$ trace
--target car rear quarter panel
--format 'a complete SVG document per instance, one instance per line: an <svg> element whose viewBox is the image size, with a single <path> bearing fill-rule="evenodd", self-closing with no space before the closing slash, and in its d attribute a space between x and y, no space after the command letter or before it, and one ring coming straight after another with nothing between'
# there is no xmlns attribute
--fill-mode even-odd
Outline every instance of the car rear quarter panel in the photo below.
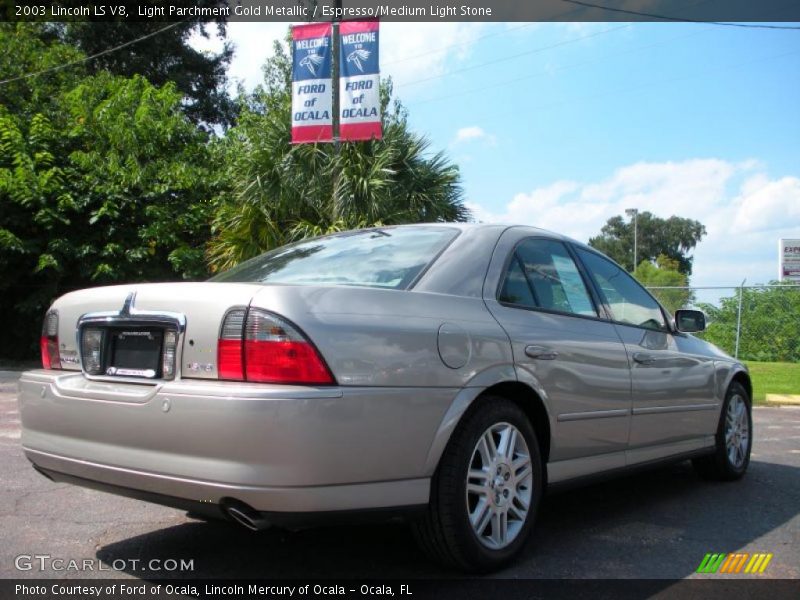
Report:
<svg viewBox="0 0 800 600"><path fill-rule="evenodd" d="M487 311L482 299L420 292L361 288L289 286L266 286L253 298L252 306L274 311L296 323L311 339L327 362L339 384L347 386L414 387L444 387L456 389L482 384L481 374L512 363L511 351L507 335Z"/></svg>

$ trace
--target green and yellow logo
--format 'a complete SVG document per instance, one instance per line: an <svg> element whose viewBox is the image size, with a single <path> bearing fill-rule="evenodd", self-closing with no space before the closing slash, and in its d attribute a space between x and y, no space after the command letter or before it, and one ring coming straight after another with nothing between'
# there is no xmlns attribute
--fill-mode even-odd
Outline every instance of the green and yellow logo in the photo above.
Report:
<svg viewBox="0 0 800 600"><path fill-rule="evenodd" d="M720 553L707 553L700 564L696 571L697 573L714 574L718 573L737 574L741 573L745 574L760 573L764 572L773 557L773 553L732 553L728 554Z"/></svg>

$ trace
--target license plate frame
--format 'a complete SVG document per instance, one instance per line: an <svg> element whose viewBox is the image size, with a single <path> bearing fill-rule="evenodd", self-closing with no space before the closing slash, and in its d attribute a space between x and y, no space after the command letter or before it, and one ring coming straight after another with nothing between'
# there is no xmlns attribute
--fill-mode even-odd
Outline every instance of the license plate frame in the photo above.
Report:
<svg viewBox="0 0 800 600"><path fill-rule="evenodd" d="M155 327L129 327L111 328L107 331L109 348L106 374L119 377L134 377L148 379L154 379L161 376L163 350L165 332L163 328Z"/></svg>

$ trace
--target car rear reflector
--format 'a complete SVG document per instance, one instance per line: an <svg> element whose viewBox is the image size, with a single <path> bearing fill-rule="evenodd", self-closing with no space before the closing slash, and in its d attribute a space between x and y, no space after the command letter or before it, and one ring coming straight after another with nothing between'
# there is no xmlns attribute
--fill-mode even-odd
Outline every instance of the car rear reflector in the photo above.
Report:
<svg viewBox="0 0 800 600"><path fill-rule="evenodd" d="M43 369L61 369L58 336L58 312L54 310L50 310L46 315L43 323L40 341L40 349Z"/></svg>
<svg viewBox="0 0 800 600"><path fill-rule="evenodd" d="M220 378L265 383L318 385L327 385L335 383L329 369L313 344L294 326L284 319L261 309L242 310L234 309L227 314L223 322L218 347L218 366Z"/></svg>

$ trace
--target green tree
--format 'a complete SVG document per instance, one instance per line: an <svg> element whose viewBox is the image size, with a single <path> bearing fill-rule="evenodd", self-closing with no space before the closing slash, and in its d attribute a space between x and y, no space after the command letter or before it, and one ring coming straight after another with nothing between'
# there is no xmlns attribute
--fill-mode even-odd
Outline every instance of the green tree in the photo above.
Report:
<svg viewBox="0 0 800 600"><path fill-rule="evenodd" d="M648 288L683 287L688 286L688 277L679 271L679 266L678 262L660 253L656 260L655 264L648 260L642 261L637 267L633 274L636 279ZM651 289L650 291L658 298L667 310L673 313L678 309L690 305L693 300L693 295L689 289Z"/></svg>
<svg viewBox="0 0 800 600"><path fill-rule="evenodd" d="M742 291L741 329L739 344L739 358L745 360L776 362L800 362L800 291L796 288L785 286L745 288ZM709 318L709 325L703 337L731 354L734 354L739 305L739 293L733 295L722 299L719 306L707 304L700 305Z"/></svg>
<svg viewBox="0 0 800 600"><path fill-rule="evenodd" d="M44 33L48 26L38 23L0 23L0 73L3 79L13 80L0 86L0 109L23 120L30 119L38 112L56 110L57 98L61 91L74 85L85 75L84 64L78 64L66 69L54 69L57 67L80 60L85 56L78 50L65 44L59 43L50 36ZM49 71L39 77L28 77L28 75L40 71Z"/></svg>
<svg viewBox="0 0 800 600"><path fill-rule="evenodd" d="M92 231L86 232L82 252L82 274L94 281L173 279L176 273L193 278L207 274L201 242L210 235L211 200L216 175L211 165L207 137L189 122L181 110L181 96L172 84L157 88L141 77L122 78L100 73L66 94L64 105L72 123L68 134L73 144L69 158L71 194L80 200L80 211Z"/></svg>
<svg viewBox="0 0 800 600"><path fill-rule="evenodd" d="M90 77L58 72L9 84L19 94L10 99L7 87L0 87L0 307L3 316L17 326L0 329L0 348L6 357L31 356L45 307L56 297L72 289L114 282L170 279L205 276L204 245L210 235L211 205L216 177L207 136L191 123L181 109L182 95L172 86L155 87L142 77L125 78L103 73ZM57 42L44 43L28 25L0 28L0 48L14 48L17 59L26 58L27 65L0 58L0 79L10 76L7 70L34 69L73 55L73 50Z"/></svg>
<svg viewBox="0 0 800 600"><path fill-rule="evenodd" d="M646 260L655 262L660 254L678 262L678 272L691 276L693 257L689 254L706 233L706 227L696 220L674 216L663 220L649 212L645 211L638 214L636 225L637 249L638 261ZM612 258L629 271L633 269L634 225L632 221L627 221L621 216L616 216L609 219L603 227L599 235L590 239L589 244Z"/></svg>
<svg viewBox="0 0 800 600"><path fill-rule="evenodd" d="M430 154L428 141L410 131L406 112L400 103L391 101L392 89L391 81L384 82L381 89L384 112L382 140L341 144L338 148L331 144L291 145L290 117L291 103L291 61L281 45L276 44L274 56L265 63L265 83L251 95L240 98L242 109L238 125L230 130L220 149L220 162L226 165L226 190L220 197L215 223L215 236L208 247L212 268L223 269L282 244L311 235L377 224L467 220L469 213L463 204L459 170L441 153Z"/></svg>
<svg viewBox="0 0 800 600"><path fill-rule="evenodd" d="M199 17L191 17L180 21L165 29L169 24L162 21L138 21L120 20L99 22L84 20L54 24L41 30L43 36L53 35L62 42L74 46L88 57L148 35L155 34L120 51L103 54L86 63L85 69L92 75L104 71L127 77L142 75L158 88L171 82L184 97L183 109L193 122L227 126L233 122L236 105L227 93L227 71L233 52L232 46L225 41L219 53L200 52L188 44L192 35L216 36L223 40L226 35L225 18L216 19L213 26ZM193 4L208 6L226 4L215 0L196 0ZM148 2L155 6L163 2Z"/></svg>

